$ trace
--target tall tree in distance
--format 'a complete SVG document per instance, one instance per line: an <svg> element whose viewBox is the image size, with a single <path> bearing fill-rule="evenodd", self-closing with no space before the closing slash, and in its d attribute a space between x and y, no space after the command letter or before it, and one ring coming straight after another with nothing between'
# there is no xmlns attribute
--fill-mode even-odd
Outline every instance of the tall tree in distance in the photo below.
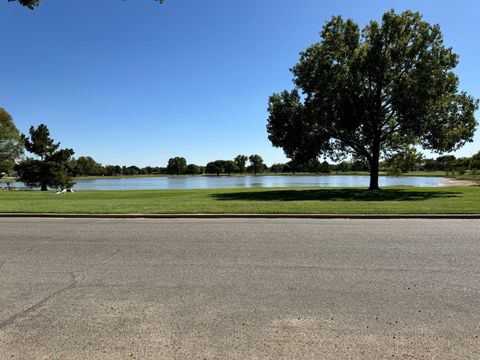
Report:
<svg viewBox="0 0 480 360"><path fill-rule="evenodd" d="M17 2L22 5L29 8L29 9L33 9L41 4L42 1L40 0L6 0L9 2ZM162 3L165 1L163 0L154 0L160 3Z"/></svg>
<svg viewBox="0 0 480 360"><path fill-rule="evenodd" d="M13 169L16 159L23 153L23 143L19 132L15 125L11 116L4 108L0 108L0 173L10 173Z"/></svg>
<svg viewBox="0 0 480 360"><path fill-rule="evenodd" d="M195 164L189 164L186 169L186 174L191 175L197 175L202 174L203 170L201 167Z"/></svg>
<svg viewBox="0 0 480 360"><path fill-rule="evenodd" d="M88 156L82 156L77 159L72 159L71 165L76 175L83 176L97 176L102 174L102 165L96 162L92 157Z"/></svg>
<svg viewBox="0 0 480 360"><path fill-rule="evenodd" d="M248 160L248 157L244 155L239 155L235 157L234 161L236 165L238 172L242 174L245 173L246 169L246 164Z"/></svg>
<svg viewBox="0 0 480 360"><path fill-rule="evenodd" d="M444 45L440 27L423 21L421 14L408 11L398 15L392 10L383 15L382 22L372 21L362 30L351 20L334 17L326 23L321 34L321 41L313 45L301 54L299 62L292 70L297 89L273 95L269 101L269 116L267 128L272 145L283 148L286 156L296 161L305 161L324 155L337 159L351 154L365 159L370 165L370 190L378 190L379 159L387 154L392 155L410 145L419 145L425 149L440 153L454 151L472 140L477 124L474 113L478 107L478 100L457 89L459 81L453 70L458 62L458 55Z"/></svg>
<svg viewBox="0 0 480 360"><path fill-rule="evenodd" d="M174 158L170 158L168 162L167 169L167 173L173 175L177 175L185 174L187 170L187 162L185 158L181 157L176 157Z"/></svg>
<svg viewBox="0 0 480 360"><path fill-rule="evenodd" d="M257 173L262 172L264 168L264 163L263 159L260 155L254 154L255 155L251 155L249 158L250 163L255 175L257 175Z"/></svg>
<svg viewBox="0 0 480 360"><path fill-rule="evenodd" d="M224 169L225 161L221 160L216 160L208 163L207 164L205 168L205 172L208 174L216 174L217 176L221 176L219 175L224 172Z"/></svg>
<svg viewBox="0 0 480 360"><path fill-rule="evenodd" d="M22 135L22 138L25 144L25 148L38 158L28 158L20 162L16 167L19 176L19 180L30 187L40 187L42 191L47 191L48 187L55 188L70 189L74 184L68 165L74 153L73 149L59 149L60 143L55 143L53 139L50 137L50 133L46 125L42 124L35 128L31 127L29 131L29 137Z"/></svg>
<svg viewBox="0 0 480 360"><path fill-rule="evenodd" d="M237 171L237 166L235 162L231 160L226 160L225 162L224 160L223 168L226 174L230 176L233 172Z"/></svg>
<svg viewBox="0 0 480 360"><path fill-rule="evenodd" d="M399 175L403 173L414 170L417 165L422 162L423 158L423 154L419 152L413 147L408 147L396 153L392 156L385 159L385 164L384 164L387 169L387 173L391 175Z"/></svg>

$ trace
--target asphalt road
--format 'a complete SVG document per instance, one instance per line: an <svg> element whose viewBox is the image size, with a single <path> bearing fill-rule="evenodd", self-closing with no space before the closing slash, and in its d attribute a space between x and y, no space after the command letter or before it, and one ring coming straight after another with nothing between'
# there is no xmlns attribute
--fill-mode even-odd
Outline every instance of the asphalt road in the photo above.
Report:
<svg viewBox="0 0 480 360"><path fill-rule="evenodd" d="M0 219L0 359L324 359L480 359L480 220L241 220L151 220L15 219Z"/></svg>

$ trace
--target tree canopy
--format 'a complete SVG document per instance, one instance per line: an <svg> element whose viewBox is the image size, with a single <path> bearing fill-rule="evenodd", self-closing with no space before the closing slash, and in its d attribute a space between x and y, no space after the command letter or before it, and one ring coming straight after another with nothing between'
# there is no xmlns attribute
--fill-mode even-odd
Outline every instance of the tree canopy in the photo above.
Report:
<svg viewBox="0 0 480 360"><path fill-rule="evenodd" d="M218 177L224 171L223 169L224 161L222 160L217 160L207 163L207 164L205 168L205 172L208 174L216 174Z"/></svg>
<svg viewBox="0 0 480 360"><path fill-rule="evenodd" d="M252 170L254 171L255 175L259 172L263 172L264 167L264 163L263 159L260 155L256 154L249 156L249 160L251 165Z"/></svg>
<svg viewBox="0 0 480 360"><path fill-rule="evenodd" d="M81 156L77 159L72 159L71 164L72 171L74 172L75 176L82 176L97 175L97 176L102 174L102 165L96 162L92 157L88 156Z"/></svg>
<svg viewBox="0 0 480 360"><path fill-rule="evenodd" d="M0 173L8 173L12 170L16 159L23 153L23 143L19 132L15 125L11 116L4 108L0 108Z"/></svg>
<svg viewBox="0 0 480 360"><path fill-rule="evenodd" d="M408 147L403 150L396 153L392 156L386 159L385 164L388 174L393 175L399 175L402 173L406 173L409 171L414 170L417 165L422 162L423 158L423 154L419 153L414 147Z"/></svg>
<svg viewBox="0 0 480 360"><path fill-rule="evenodd" d="M248 157L240 154L241 155L236 156L234 160L235 163L238 171L242 174L246 171L246 164L248 160Z"/></svg>
<svg viewBox="0 0 480 360"><path fill-rule="evenodd" d="M31 127L29 131L29 137L22 135L22 138L25 144L25 148L38 158L27 158L20 162L16 167L19 176L19 180L30 187L40 187L42 191L47 191L49 187L53 188L70 189L74 184L72 175L69 166L70 160L74 153L73 149L59 149L60 143L55 143L53 139L50 137L50 133L46 125L42 124L35 128Z"/></svg>
<svg viewBox="0 0 480 360"><path fill-rule="evenodd" d="M180 175L186 173L187 167L187 162L185 158L181 157L175 157L169 159L167 167L167 170L166 170L168 174L176 175Z"/></svg>
<svg viewBox="0 0 480 360"><path fill-rule="evenodd" d="M188 164L187 168L186 169L186 174L191 175L198 175L203 173L203 171L202 167L195 164Z"/></svg>
<svg viewBox="0 0 480 360"><path fill-rule="evenodd" d="M41 4L42 0L6 0L9 2L18 2L19 4L29 8L29 9L33 9ZM163 0L153 0L163 4L164 0Z"/></svg>
<svg viewBox="0 0 480 360"><path fill-rule="evenodd" d="M283 148L288 157L296 161L306 161L323 155L338 159L353 154L368 161L371 175L370 190L378 189L379 159L384 156L390 156L409 145L419 145L425 149L441 153L455 150L472 140L477 124L474 113L478 107L478 100L458 90L458 78L453 71L458 62L458 56L449 48L445 47L440 27L423 21L419 13L408 11L397 15L393 10L384 14L381 23L372 20L362 31L352 20L344 20L338 16L327 22L321 33L321 40L301 53L299 63L292 69L296 89L275 94L269 100L269 116L267 128L272 145Z"/></svg>

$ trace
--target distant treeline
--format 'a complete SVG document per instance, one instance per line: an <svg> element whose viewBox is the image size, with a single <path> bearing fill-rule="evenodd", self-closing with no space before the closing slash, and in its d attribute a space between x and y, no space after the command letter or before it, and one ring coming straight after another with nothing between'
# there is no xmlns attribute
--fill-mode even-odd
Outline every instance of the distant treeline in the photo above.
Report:
<svg viewBox="0 0 480 360"><path fill-rule="evenodd" d="M69 165L71 173L75 176L111 176L134 175L189 175L212 174L220 175L225 174L261 173L270 170L265 164L261 156L256 154L249 156L239 155L233 160L217 160L210 162L205 166L193 164L188 164L184 157L178 157L170 158L166 167L155 167L149 166L141 168L136 166L103 165L95 161L92 157L84 156L71 160Z"/></svg>
<svg viewBox="0 0 480 360"><path fill-rule="evenodd" d="M369 172L369 162L362 160L352 160L331 164L326 161L313 160L305 164L299 164L292 161L284 163L275 163L269 167L264 162L261 156L257 155L246 156L240 154L232 160L217 160L210 162L205 166L194 164L189 164L184 157L170 158L166 167L149 166L141 168L137 166L103 165L95 161L92 157L84 156L71 160L69 165L71 173L75 176L120 176L143 175L198 175L207 174L216 175L272 173L276 174L287 173L312 173L323 174L336 173ZM456 159L454 155L441 156L435 159L424 159L421 154L406 152L397 155L381 163L381 170L393 175L413 171L444 171L448 173L463 175L467 170L474 174L480 171L480 152L470 157Z"/></svg>

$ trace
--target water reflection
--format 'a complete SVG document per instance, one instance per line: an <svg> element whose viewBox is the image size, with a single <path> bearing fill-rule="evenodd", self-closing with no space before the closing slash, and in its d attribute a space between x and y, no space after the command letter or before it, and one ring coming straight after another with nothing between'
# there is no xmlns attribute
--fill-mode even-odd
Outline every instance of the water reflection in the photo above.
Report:
<svg viewBox="0 0 480 360"><path fill-rule="evenodd" d="M74 188L77 190L143 190L166 189L203 189L226 188L246 188L269 187L367 187L369 184L369 176L343 176L333 175L331 176L224 176L170 177L124 178L85 180L78 180ZM379 182L381 187L390 186L402 186L431 187L446 186L452 181L450 179L438 177L380 177ZM11 185L19 187L24 185L17 183Z"/></svg>

